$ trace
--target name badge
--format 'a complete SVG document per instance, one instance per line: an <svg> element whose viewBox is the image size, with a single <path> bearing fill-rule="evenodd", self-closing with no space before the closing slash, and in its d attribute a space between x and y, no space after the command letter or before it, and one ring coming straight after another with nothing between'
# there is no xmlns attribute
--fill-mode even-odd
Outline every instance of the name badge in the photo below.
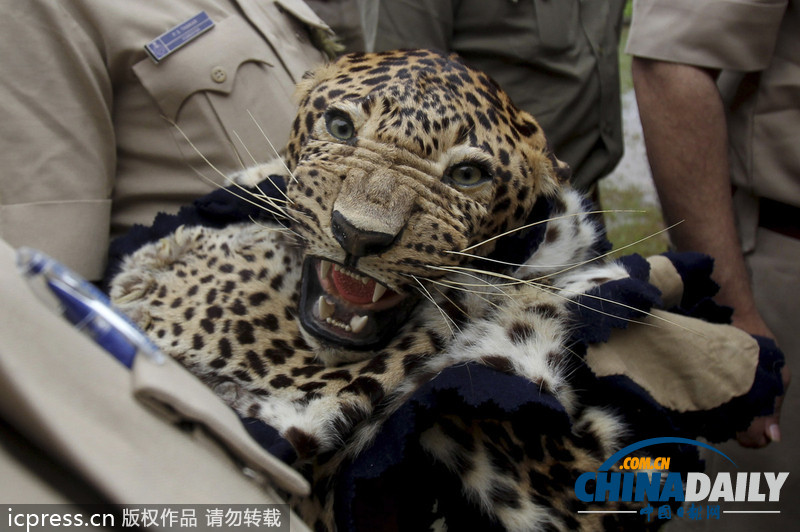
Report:
<svg viewBox="0 0 800 532"><path fill-rule="evenodd" d="M187 44L212 28L215 24L206 13L203 11L184 22L178 24L144 46L145 49L152 59L157 63L181 47Z"/></svg>

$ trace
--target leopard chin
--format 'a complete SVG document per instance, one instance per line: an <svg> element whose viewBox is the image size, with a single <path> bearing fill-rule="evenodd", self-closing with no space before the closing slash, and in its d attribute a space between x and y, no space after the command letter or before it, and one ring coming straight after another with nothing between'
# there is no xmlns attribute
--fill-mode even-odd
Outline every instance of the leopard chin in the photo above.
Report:
<svg viewBox="0 0 800 532"><path fill-rule="evenodd" d="M299 306L300 322L307 333L321 343L321 349L338 355L319 358L340 361L366 358L370 352L383 348L391 340L397 336L398 331L408 320L419 300L417 296L395 292L377 280L355 269L318 257L309 257L304 261ZM356 351L352 356L342 356L341 349Z"/></svg>

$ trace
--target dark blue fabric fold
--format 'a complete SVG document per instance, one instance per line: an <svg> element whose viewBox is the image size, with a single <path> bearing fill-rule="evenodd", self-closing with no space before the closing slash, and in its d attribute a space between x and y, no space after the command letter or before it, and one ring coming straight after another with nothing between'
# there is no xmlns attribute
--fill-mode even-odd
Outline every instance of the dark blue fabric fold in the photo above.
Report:
<svg viewBox="0 0 800 532"><path fill-rule="evenodd" d="M257 441L260 445L270 453L284 462L289 465L293 465L298 457L297 453L291 444L284 438L280 435L279 431L261 420L254 418L240 418L244 427L253 439Z"/></svg>
<svg viewBox="0 0 800 532"><path fill-rule="evenodd" d="M648 282L650 267L648 262L639 255L630 255L621 258L619 261L629 273L630 277L606 282L577 297L569 306L572 316L574 341L585 344L608 342L612 329L626 329L629 321L643 316L652 308L661 305L660 291Z"/></svg>
<svg viewBox="0 0 800 532"><path fill-rule="evenodd" d="M338 476L335 488L337 524L340 530L361 530L377 510L383 519L391 518L387 515L395 504L402 513L393 517L400 521L401 529L413 530L425 525L434 503L447 518L448 527L470 525L470 529L499 530L498 526L463 497L459 472L449 471L426 454L420 444L421 435L435 424L447 427L449 416L465 423L488 421L495 422L506 421L523 428L516 434L531 447L540 445L541 435L546 433L554 437L569 434L570 420L563 407L555 398L541 391L539 385L519 376L504 373L476 363L471 363L446 369L419 389L394 413L386 420L372 445L347 464ZM372 507L365 507L363 500L372 500ZM530 456L536 456L536 449L527 449ZM374 493L378 485L382 493ZM459 431L452 431L457 439Z"/></svg>
<svg viewBox="0 0 800 532"><path fill-rule="evenodd" d="M701 319L713 323L730 323L732 312L731 308L717 304L713 299L719 290L719 286L712 280L711 275L713 271L714 259L710 256L694 252L667 252L662 255L671 261L683 281L684 288L682 300L678 307L669 310L676 313Z"/></svg>

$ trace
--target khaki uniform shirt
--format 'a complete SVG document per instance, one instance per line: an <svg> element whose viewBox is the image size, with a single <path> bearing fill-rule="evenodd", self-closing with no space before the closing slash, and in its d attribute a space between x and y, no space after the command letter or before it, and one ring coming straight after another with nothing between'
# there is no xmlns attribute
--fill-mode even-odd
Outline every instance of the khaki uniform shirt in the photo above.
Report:
<svg viewBox="0 0 800 532"><path fill-rule="evenodd" d="M327 23L330 28L335 32L337 39L341 44L343 48L339 53L344 53L364 51L365 47L362 28L356 0L305 0L306 4Z"/></svg>
<svg viewBox="0 0 800 532"><path fill-rule="evenodd" d="M47 252L91 279L100 278L109 238L120 234L136 223L150 224L156 212L171 212L212 189L208 181L223 182L217 171L227 172L275 157L260 127L279 151L284 146L296 111L290 100L296 81L324 57L309 41L308 28L327 28L301 0L138 0L134 3L99 0L0 0L0 68L0 113L4 118L0 134L0 237L14 246L29 245ZM204 10L215 26L157 63L147 55L144 45Z"/></svg>
<svg viewBox="0 0 800 532"><path fill-rule="evenodd" d="M728 124L731 145L731 168L733 184L756 197L767 198L800 207L800 8L796 0L703 0L636 0L627 51L636 56L723 70L718 83L728 106L729 117Z"/></svg>
<svg viewBox="0 0 800 532"><path fill-rule="evenodd" d="M472 66L487 73L496 80L518 106L533 114L542 126L555 155L572 166L574 184L586 190L599 178L613 170L623 151L619 79L617 53L624 1L534 0L360 0L367 49L377 51L398 48L418 47L457 52Z"/></svg>

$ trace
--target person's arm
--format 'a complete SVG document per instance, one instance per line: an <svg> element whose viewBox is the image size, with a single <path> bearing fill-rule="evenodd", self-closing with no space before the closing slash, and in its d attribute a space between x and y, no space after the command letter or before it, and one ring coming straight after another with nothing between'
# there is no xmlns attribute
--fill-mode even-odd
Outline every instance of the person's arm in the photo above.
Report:
<svg viewBox="0 0 800 532"><path fill-rule="evenodd" d="M714 279L720 284L719 302L734 308L733 324L753 334L773 336L756 310L735 226L728 160L728 139L724 107L715 82L716 72L688 65L634 58L632 67L636 92L650 165L663 209L666 222L670 224L681 223L671 230L672 241L677 250L701 251L715 257Z"/></svg>
<svg viewBox="0 0 800 532"><path fill-rule="evenodd" d="M717 301L734 309L733 324L749 333L774 338L756 308L735 226L728 161L728 138L724 106L715 82L717 72L683 64L657 61L635 57L632 66L634 83L650 165L667 224L682 222L671 230L672 241L677 250L701 251L715 258L714 280L721 286ZM747 433L740 435L739 442L747 446L760 446L780 438L776 416L756 421Z"/></svg>
<svg viewBox="0 0 800 532"><path fill-rule="evenodd" d="M112 116L112 88L102 51L93 39L99 39L89 25L73 16L80 6L61 2L34 0L23 2L0 0L0 7L4 14L0 19L0 64L4 73L0 81L0 113L4 117L0 135L0 236L15 246L25 245L41 249L86 276L95 279L102 273L109 231L110 198L116 167L116 149Z"/></svg>

